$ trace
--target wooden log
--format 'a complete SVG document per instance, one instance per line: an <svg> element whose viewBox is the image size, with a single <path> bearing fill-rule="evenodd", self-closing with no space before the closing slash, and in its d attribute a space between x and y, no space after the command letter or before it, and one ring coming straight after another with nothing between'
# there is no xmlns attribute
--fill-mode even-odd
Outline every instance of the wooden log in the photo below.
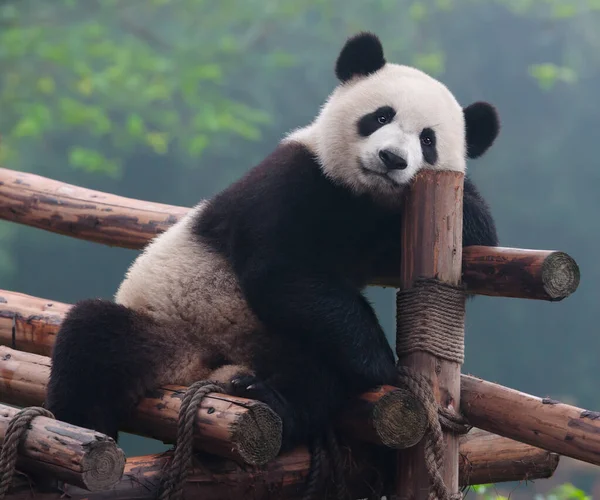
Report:
<svg viewBox="0 0 600 500"><path fill-rule="evenodd" d="M187 212L188 208L155 203L113 195L52 180L37 175L0 168L0 218L22 224L98 243L134 249L142 249L149 240L165 230ZM471 294L526 298L554 301L560 300L575 292L579 283L579 270L574 260L562 252L558 252L504 248L475 247L466 249L463 253L463 281ZM372 285L400 287L398 249L391 249L380 261L378 272L380 277L373 280Z"/></svg>
<svg viewBox="0 0 600 500"><path fill-rule="evenodd" d="M211 453L254 465L266 463L278 454L281 443L281 420L268 406L260 402L211 392L201 403L196 420L195 437L195 447ZM43 404L50 371L50 359L44 356L17 351L0 345L0 392L3 402L20 406L37 405ZM168 386L155 391L140 402L134 411L131 420L123 427L125 431L156 438L170 443L174 442L177 426L177 417L185 387L175 386Z"/></svg>
<svg viewBox="0 0 600 500"><path fill-rule="evenodd" d="M237 458L251 464L265 463L279 452L281 428L277 422L272 422L273 417L270 410L264 415L265 405L256 401L213 393L203 401L200 407L196 430L196 447L221 456ZM340 419L339 428L355 439L392 448L401 449L412 446L421 439L425 431L424 409L411 393L403 389L385 386L361 395L349 408ZM21 406L43 404L52 361L48 357L23 352L0 346L0 393L4 402ZM125 431L154 438L171 443L175 442L178 414L185 386L165 386L149 393L137 406L130 421L123 427Z"/></svg>
<svg viewBox="0 0 600 500"><path fill-rule="evenodd" d="M461 380L461 389L462 393L461 410L470 423L481 429L540 448L596 465L600 465L600 412L586 410L547 398L540 398L473 377L462 375Z"/></svg>
<svg viewBox="0 0 600 500"><path fill-rule="evenodd" d="M417 278L436 278L441 281L453 285L459 284L461 277L462 247L462 206L464 177L462 173L447 171L423 171L418 174L405 200L402 228L402 238L401 289L410 289ZM434 396L439 405L452 410L458 410L460 399L460 364L436 357L427 352L418 351L407 354L398 349L402 341L398 337L397 342L398 363L414 370L428 378L432 384ZM400 452L394 493L402 498L428 499L431 482L425 464L425 443L421 442L414 447ZM444 433L445 446L443 468L440 473L449 492L459 492L459 441L456 435ZM409 331L405 335L418 335L418 331ZM407 316L407 311L402 311L403 316Z"/></svg>
<svg viewBox="0 0 600 500"><path fill-rule="evenodd" d="M580 281L580 270L574 259L564 252L496 247L494 252L489 252L489 248L478 246L472 246L464 249L463 259L463 279L470 289L476 289L478 294L483 295L535 299L550 301L559 301L570 295L578 288Z"/></svg>
<svg viewBox="0 0 600 500"><path fill-rule="evenodd" d="M474 427L467 435L460 437L459 442L460 465L459 482L461 486L548 478L553 475L558 465L560 456L551 452L490 433Z"/></svg>
<svg viewBox="0 0 600 500"><path fill-rule="evenodd" d="M125 455L112 439L103 434L75 426L43 416L38 416L33 419L18 448L17 470L49 474L58 479L91 491L105 490L113 486L121 479L125 465ZM8 426L12 417L18 413L18 409L0 404L0 444L3 444Z"/></svg>
<svg viewBox="0 0 600 500"><path fill-rule="evenodd" d="M564 252L548 250L539 250L499 247L470 246L463 248L462 263L462 281L466 286L468 293L478 295L531 299L555 302L562 300L576 291L580 282L580 270L575 260ZM397 274L398 264L386 251L386 257L379 261L378 273L381 277L374 280L373 285L399 287L400 283ZM396 248L397 254L401 253Z"/></svg>
<svg viewBox="0 0 600 500"><path fill-rule="evenodd" d="M209 498L213 500L227 500L234 498L273 500L302 498L311 458L304 446L281 455L260 468L248 468L231 461L200 456L185 486L185 498ZM508 439L495 436L484 431L473 430L466 436L461 438L460 452L461 456L459 480L462 487L476 484L528 480L551 477L558 463L559 456ZM153 499L156 493L162 467L167 463L170 453L128 458L122 479L110 491L91 494L68 484L64 490L71 500L83 499L96 500ZM379 478L385 491L389 491L392 472L388 458L389 453L376 453L370 448L359 447L352 445L352 466L345 471L353 498L365 498ZM24 481L12 490L6 500L30 500L32 487ZM36 500L60 500L62 492L50 493L36 493Z"/></svg>
<svg viewBox="0 0 600 500"><path fill-rule="evenodd" d="M16 349L50 357L55 338L64 317L72 305L15 292L0 290L0 345L5 345Z"/></svg>
<svg viewBox="0 0 600 500"><path fill-rule="evenodd" d="M404 449L416 445L424 436L426 429L426 420L425 409L412 393L404 389L388 386L381 386L359 396L344 412L338 425L347 435L364 442L381 445L395 449Z"/></svg>
<svg viewBox="0 0 600 500"><path fill-rule="evenodd" d="M189 210L186 208L137 200L79 187L46 178L33 174L0 168L0 218L57 233L108 245L136 249L143 247L150 239L165 230Z"/></svg>
<svg viewBox="0 0 600 500"><path fill-rule="evenodd" d="M184 498L190 499L231 500L229 499L262 500L301 499L304 493L310 460L308 450L303 446L288 453L283 454L260 468L247 468L230 461L205 457L196 458L191 472L184 487ZM113 489L102 494L85 492L79 488L68 485L63 489L70 500L93 500L154 500L157 494L162 468L167 464L171 453L128 458L123 478ZM358 453L352 453L352 463L348 463L344 473L353 498L366 498L372 491L372 485L376 484L379 478L385 480L386 465L377 454L370 450L361 449ZM17 486L7 495L6 500L23 500L31 498L31 487L25 483ZM36 493L35 500L60 500L61 492ZM331 498L326 496L331 486L326 484L321 498ZM324 463L325 475L328 463Z"/></svg>

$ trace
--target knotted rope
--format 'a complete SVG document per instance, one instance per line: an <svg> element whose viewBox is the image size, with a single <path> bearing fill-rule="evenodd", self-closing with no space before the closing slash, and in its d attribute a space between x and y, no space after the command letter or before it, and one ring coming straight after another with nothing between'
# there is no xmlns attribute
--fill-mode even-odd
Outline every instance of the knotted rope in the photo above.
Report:
<svg viewBox="0 0 600 500"><path fill-rule="evenodd" d="M11 485L17 460L19 445L34 418L42 416L54 419L54 415L49 411L41 407L28 407L20 410L9 421L2 446L0 452L0 500L5 496Z"/></svg>
<svg viewBox="0 0 600 500"><path fill-rule="evenodd" d="M397 351L399 356L418 351L427 352L439 358L462 364L464 360L464 288L447 284L436 279L418 279L412 288L398 292L397 297ZM426 466L431 482L429 500L458 500L462 498L461 492L451 493L444 482L440 472L444 464L444 443L442 429L459 434L463 434L469 431L470 427L463 417L452 411L439 405L435 399L430 381L422 375L406 367L398 366L398 383L411 391L423 404L426 410L428 429L425 435L424 449Z"/></svg>
<svg viewBox="0 0 600 500"><path fill-rule="evenodd" d="M158 496L159 500L178 500L182 498L185 481L189 475L192 464L193 452L193 433L198 407L204 398L211 392L225 392L222 387L210 381L198 381L188 387L184 395L178 415L178 425L175 452L163 476Z"/></svg>

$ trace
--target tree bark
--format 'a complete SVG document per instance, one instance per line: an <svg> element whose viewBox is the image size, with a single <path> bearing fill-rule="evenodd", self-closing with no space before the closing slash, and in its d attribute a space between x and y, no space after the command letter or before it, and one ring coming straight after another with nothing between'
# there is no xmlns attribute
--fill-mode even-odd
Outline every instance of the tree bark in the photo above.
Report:
<svg viewBox="0 0 600 500"><path fill-rule="evenodd" d="M125 465L125 455L112 439L102 434L39 415L33 419L18 448L17 470L47 474L90 491L99 491L109 489L121 479ZM0 444L3 445L7 429L12 418L19 410L0 403Z"/></svg>
<svg viewBox="0 0 600 500"><path fill-rule="evenodd" d="M466 435L460 438L460 478L459 482L461 486L470 485L529 480L551 477L558 466L560 455L475 428Z"/></svg>
<svg viewBox="0 0 600 500"><path fill-rule="evenodd" d="M600 465L600 412L586 410L558 402L549 398L540 398L473 377L462 375L461 386L462 393L461 410L470 423L477 427L512 439L593 464Z"/></svg>
<svg viewBox="0 0 600 500"><path fill-rule="evenodd" d="M185 207L167 205L128 198L83 188L42 177L37 175L0 168L0 218L57 233L108 245L134 249L143 248L148 242L182 217L189 209ZM579 270L575 261L564 252L557 252L504 248L475 247L465 249L463 256L463 281L471 294L525 298L554 301L560 300L575 292L579 283ZM373 285L399 287L400 283L398 249L389 249L379 263L378 278L373 280Z"/></svg>
<svg viewBox="0 0 600 500"><path fill-rule="evenodd" d="M402 290L411 288L417 278L434 278L452 285L459 285L461 276L462 248L462 222L463 174L449 171L423 171L417 175L406 197L402 227L402 260L400 272ZM460 364L438 358L427 352L419 351L408 354L398 351L399 365L409 367L431 380L435 398L438 404L449 409L458 410L460 399ZM421 442L416 446L400 453L394 493L400 499L424 500L428 498L431 482L425 466L425 443ZM457 492L459 485L458 436L444 432L445 447L443 468L440 472L446 486L450 492ZM417 335L418 331L410 331L406 335ZM407 317L406 310L397 312ZM397 345L402 341L398 338Z"/></svg>
<svg viewBox="0 0 600 500"><path fill-rule="evenodd" d="M279 424L273 421L273 416L263 403L242 398L213 393L202 402L198 416L196 430L196 447L221 456L242 460L251 464L262 464L273 458L279 451L281 430ZM425 431L424 409L411 393L405 390L384 385L360 396L340 418L339 428L354 439L391 448L402 449L413 445L421 439ZM51 361L48 357L23 352L0 346L0 389L4 402L21 406L41 405L45 399ZM155 438L172 444L176 439L177 419L185 386L166 386L153 391L138 404L130 420L122 429L127 432Z"/></svg>

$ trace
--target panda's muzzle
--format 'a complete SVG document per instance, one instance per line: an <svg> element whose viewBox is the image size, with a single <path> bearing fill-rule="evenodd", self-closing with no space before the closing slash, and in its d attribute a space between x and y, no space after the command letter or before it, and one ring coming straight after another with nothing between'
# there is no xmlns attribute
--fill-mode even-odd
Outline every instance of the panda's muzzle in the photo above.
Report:
<svg viewBox="0 0 600 500"><path fill-rule="evenodd" d="M406 169L408 165L406 160L400 156L394 153L389 150L384 149L379 151L378 155L387 169L390 170L401 170Z"/></svg>

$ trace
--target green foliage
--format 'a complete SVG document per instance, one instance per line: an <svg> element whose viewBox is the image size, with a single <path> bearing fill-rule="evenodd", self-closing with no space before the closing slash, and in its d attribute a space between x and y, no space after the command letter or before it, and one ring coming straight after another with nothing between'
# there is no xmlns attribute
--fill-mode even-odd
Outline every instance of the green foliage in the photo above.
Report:
<svg viewBox="0 0 600 500"><path fill-rule="evenodd" d="M535 495L534 500L592 500L592 497L588 495L582 490L569 483L565 483L554 488L545 495ZM494 484L487 484L485 485L481 485L473 486L470 488L476 496L482 500L509 500L509 497L504 496L494 493Z"/></svg>

